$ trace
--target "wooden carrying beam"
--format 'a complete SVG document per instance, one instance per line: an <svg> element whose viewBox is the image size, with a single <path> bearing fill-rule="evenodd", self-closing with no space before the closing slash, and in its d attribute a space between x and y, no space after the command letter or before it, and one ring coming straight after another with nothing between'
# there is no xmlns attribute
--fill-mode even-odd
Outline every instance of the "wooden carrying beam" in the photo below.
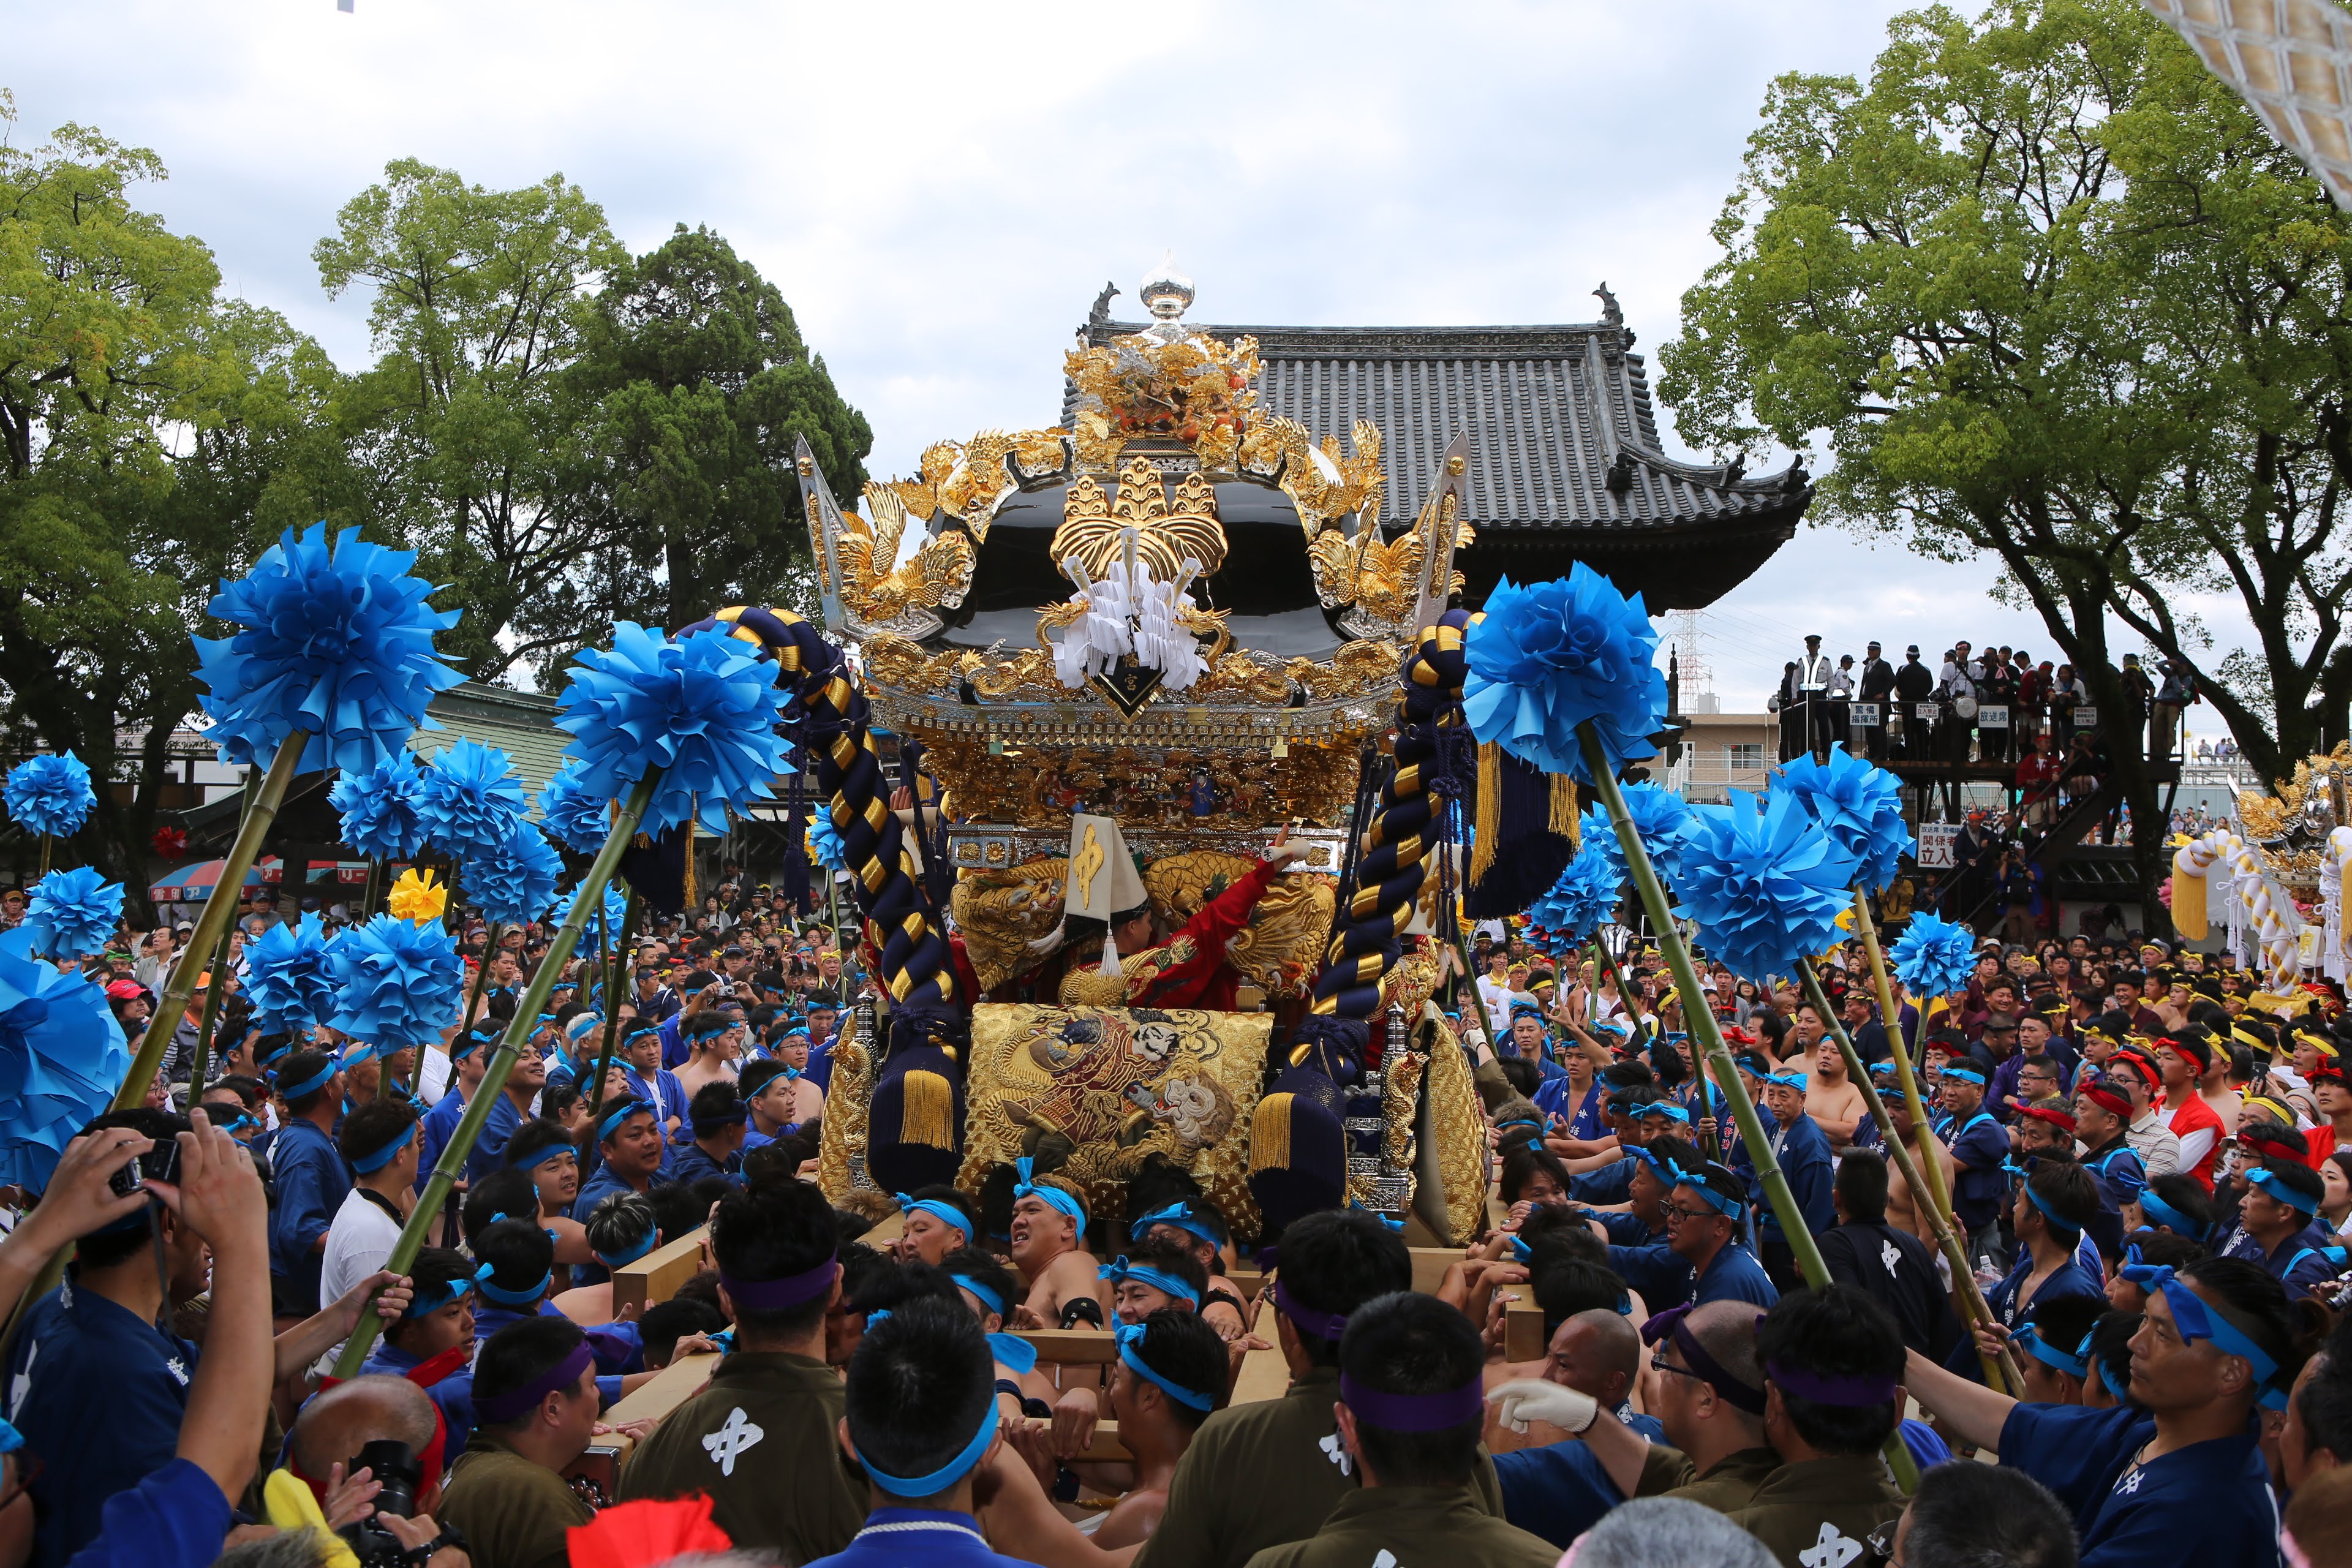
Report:
<svg viewBox="0 0 2352 1568"><path fill-rule="evenodd" d="M633 1306L639 1316L650 1306L670 1299L702 1269L702 1247L708 1236L707 1225L612 1272L613 1304L615 1317Z"/></svg>

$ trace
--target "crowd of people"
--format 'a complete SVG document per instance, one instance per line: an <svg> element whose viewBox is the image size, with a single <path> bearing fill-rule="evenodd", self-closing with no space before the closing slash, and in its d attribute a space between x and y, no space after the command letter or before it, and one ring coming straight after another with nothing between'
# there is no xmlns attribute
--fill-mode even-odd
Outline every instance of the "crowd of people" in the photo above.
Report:
<svg viewBox="0 0 2352 1568"><path fill-rule="evenodd" d="M2352 1331L2333 1332L2352 1212L2352 1107L2333 991L2272 997L2244 971L2163 943L1988 943L1966 988L1880 1010L1858 947L1825 967L1826 1018L1792 991L1706 969L1703 996L1680 995L1654 950L1555 962L1511 934L1478 938L1445 1007L1486 1089L1492 1219L1432 1282L1390 1218L1350 1208L1307 1215L1253 1259L1190 1173L1148 1161L1116 1213L1095 1213L1053 1143L971 1185L824 1194L814 1180L833 1062L871 988L858 952L746 888L715 932L666 922L634 948L610 1008L583 959L559 973L425 1247L394 1272L392 1252L548 951L537 927L480 944L482 1014L422 1053L256 1030L231 952L205 1072L194 1075L204 995L178 1020L152 1018L174 939L130 934L95 960L130 1032L170 1026L172 1064L143 1106L93 1121L0 1247L0 1307L16 1308L0 1463L0 1563L179 1563L305 1568L341 1559L425 1568L546 1568L665 1562L631 1503L690 1508L705 1545L762 1563L1310 1565L1412 1562L1640 1563L1968 1565L2278 1562L2278 1501L2312 1563L2351 1542ZM1910 1190L1832 1033L1846 1032L1906 1147L1919 1133L1888 1075L1898 1051L1916 1068L1932 1149L1990 1317L1966 1327L1924 1198ZM1766 1142L1743 1139L1687 1028L1702 1006L1730 1045ZM639 1311L614 1275L687 1237L698 1271ZM646 1417L614 1409L683 1357L716 1359L700 1390ZM1767 1186L1777 1171L1830 1272L1813 1287ZM370 1303L387 1325L353 1378L331 1373ZM1288 1392L1236 1399L1252 1358L1272 1359ZM1533 1300L1542 1352L1514 1356L1510 1306ZM1051 1331L1104 1332L1108 1353L1059 1360ZM1981 1355L2008 1352L2022 1384L1989 1386ZM45 1266L71 1252L63 1285L27 1300ZM1920 1478L1906 1496L1884 1457L1891 1445Z"/></svg>
<svg viewBox="0 0 2352 1568"><path fill-rule="evenodd" d="M2019 786L2035 786L2027 809L2055 806L2059 773L2082 773L2076 759L2092 755L2092 740L2114 717L2098 715L2089 685L2072 663L2035 659L2026 649L1958 642L1931 663L1911 644L1898 663L1885 658L1880 642L1870 641L1859 664L1851 653L1830 658L1819 636L1807 636L1804 655L1787 663L1769 706L1780 718L1779 761L1843 745L1874 760L2017 764ZM2125 692L2129 727L2146 727L2147 756L2159 759L2179 755L2184 712L2200 700L2192 673L2178 660L2164 658L2151 674L2137 654L2126 654L2116 672ZM1856 722L1855 704L1864 704L1864 722Z"/></svg>

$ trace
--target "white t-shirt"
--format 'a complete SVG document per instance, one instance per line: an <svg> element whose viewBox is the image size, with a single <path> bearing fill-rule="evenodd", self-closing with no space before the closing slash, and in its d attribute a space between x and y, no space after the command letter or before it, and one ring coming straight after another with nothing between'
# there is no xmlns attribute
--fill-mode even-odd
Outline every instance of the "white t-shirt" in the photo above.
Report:
<svg viewBox="0 0 2352 1568"><path fill-rule="evenodd" d="M1490 975L1482 975L1477 982L1478 994L1487 1016L1498 1030L1504 1028L1508 1020L1508 1005L1513 993L1507 979L1498 980Z"/></svg>
<svg viewBox="0 0 2352 1568"><path fill-rule="evenodd" d="M355 1286L383 1267L401 1233L401 1225L384 1211L374 1198L355 1186L348 1194L331 1220L321 1263L320 1304L331 1305ZM323 1354L319 1365L330 1372L342 1347L340 1342Z"/></svg>

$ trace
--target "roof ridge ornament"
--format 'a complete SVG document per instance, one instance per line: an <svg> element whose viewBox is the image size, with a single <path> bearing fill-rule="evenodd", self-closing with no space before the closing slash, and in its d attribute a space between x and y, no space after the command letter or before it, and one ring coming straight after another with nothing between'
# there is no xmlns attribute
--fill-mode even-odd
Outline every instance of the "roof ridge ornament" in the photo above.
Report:
<svg viewBox="0 0 2352 1568"><path fill-rule="evenodd" d="M1194 300L1195 291L1192 279L1176 265L1171 247L1164 251L1162 260L1138 286L1138 298L1155 320L1141 333L1163 342L1173 342L1192 335L1181 324L1181 318Z"/></svg>

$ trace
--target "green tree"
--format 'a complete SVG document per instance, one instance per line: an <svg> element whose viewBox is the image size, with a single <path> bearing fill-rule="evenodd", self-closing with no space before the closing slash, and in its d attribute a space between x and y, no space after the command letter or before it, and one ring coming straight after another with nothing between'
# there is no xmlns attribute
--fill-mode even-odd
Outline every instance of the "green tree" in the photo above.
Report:
<svg viewBox="0 0 2352 1568"><path fill-rule="evenodd" d="M545 601L566 593L566 579L602 538L593 490L574 469L583 408L571 375L592 310L588 295L627 255L609 233L602 209L559 174L518 191L494 191L408 158L340 210L337 233L313 247L323 287L334 297L358 283L374 289L369 317L379 360L350 387L339 409L385 521L421 552L420 569L449 586L444 599L467 612L444 646L475 678L492 680L553 647L576 644L577 626L524 633L520 623Z"/></svg>
<svg viewBox="0 0 2352 1568"><path fill-rule="evenodd" d="M2004 595L2034 609L2106 713L2126 712L2109 617L2194 667L2250 757L2272 772L2315 740L2347 582L2339 521L2351 414L2343 223L2311 181L2179 41L2129 0L2001 0L1973 23L1941 6L1897 16L1866 87L1849 78L1790 74L1775 82L1716 234L1727 254L1685 299L1684 333L1664 350L1661 387L1687 438L1727 450L1769 436L1794 448L1823 432L1837 458L1821 490L1824 515L1860 531L1899 532L1931 557L1998 561ZM2132 806L2145 895L2161 871L2164 826L2137 735L2115 729L2115 764ZM2235 594L2259 629L2260 647L2218 661L2178 600L2191 590Z"/></svg>
<svg viewBox="0 0 2352 1568"><path fill-rule="evenodd" d="M577 433L576 471L595 495L607 536L562 596L548 595L521 620L533 643L566 651L581 627L625 618L677 628L728 603L793 604L813 596L810 544L793 468L795 441L804 437L837 491L856 493L873 436L865 417L841 397L822 361L809 352L780 292L715 232L680 226L658 249L614 268L588 318L573 379L582 403L593 402Z"/></svg>
<svg viewBox="0 0 2352 1568"><path fill-rule="evenodd" d="M74 847L128 889L134 917L147 916L145 865L173 731L195 710L194 633L218 577L242 570L280 528L314 521L354 500L324 412L338 378L323 353L276 315L217 295L218 273L207 247L131 205L132 187L165 177L157 156L70 124L37 150L0 144L0 713L16 747L76 751L100 784L97 808ZM0 122L13 121L13 103L0 92Z"/></svg>

